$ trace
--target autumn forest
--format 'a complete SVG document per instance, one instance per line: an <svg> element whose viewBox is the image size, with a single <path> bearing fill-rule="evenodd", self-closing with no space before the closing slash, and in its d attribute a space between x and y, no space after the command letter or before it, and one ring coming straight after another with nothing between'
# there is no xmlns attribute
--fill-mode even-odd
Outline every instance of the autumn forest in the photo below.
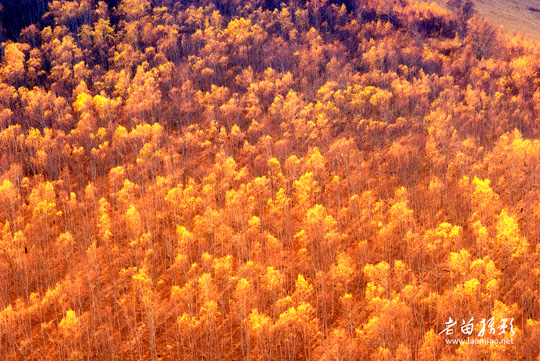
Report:
<svg viewBox="0 0 540 361"><path fill-rule="evenodd" d="M255 360L401 360L540 360L540 44L521 35L510 35L477 14L472 1L448 0L446 6L414 0L134 0L108 1L27 0L3 2L0 57L0 360ZM491 341L478 344L454 342L469 338Z"/></svg>

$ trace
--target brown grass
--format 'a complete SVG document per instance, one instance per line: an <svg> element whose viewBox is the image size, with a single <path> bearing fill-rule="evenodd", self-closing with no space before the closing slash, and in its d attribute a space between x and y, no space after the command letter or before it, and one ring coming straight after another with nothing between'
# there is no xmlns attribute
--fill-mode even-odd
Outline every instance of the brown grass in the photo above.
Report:
<svg viewBox="0 0 540 361"><path fill-rule="evenodd" d="M540 40L540 0L474 0L477 12L482 16L496 24L501 26L504 30L510 34L523 33L527 38ZM445 5L445 0L436 0L435 2L442 5Z"/></svg>

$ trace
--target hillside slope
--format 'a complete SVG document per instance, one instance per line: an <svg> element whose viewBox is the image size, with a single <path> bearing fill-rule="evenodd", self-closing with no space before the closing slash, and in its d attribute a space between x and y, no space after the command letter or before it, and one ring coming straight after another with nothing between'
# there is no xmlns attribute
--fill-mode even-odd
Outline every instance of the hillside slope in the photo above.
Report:
<svg viewBox="0 0 540 361"><path fill-rule="evenodd" d="M510 35L521 34L526 35L529 39L540 40L540 2L536 0L473 0L478 14L495 24L502 27L503 31ZM436 0L435 2L441 6L446 8L446 0Z"/></svg>
<svg viewBox="0 0 540 361"><path fill-rule="evenodd" d="M475 4L480 14L500 25L510 33L521 32L532 38L540 39L540 2L532 0L493 1L483 0L476 0Z"/></svg>
<svg viewBox="0 0 540 361"><path fill-rule="evenodd" d="M536 44L501 36L493 25L459 5L450 10L413 0L340 1L336 0L288 1L237 0L223 1L121 0L115 9L97 0L53 1L39 23L23 28L17 42L3 42L0 80L0 360L423 360L537 360L540 352L540 160L540 50ZM484 344L458 344L469 337Z"/></svg>

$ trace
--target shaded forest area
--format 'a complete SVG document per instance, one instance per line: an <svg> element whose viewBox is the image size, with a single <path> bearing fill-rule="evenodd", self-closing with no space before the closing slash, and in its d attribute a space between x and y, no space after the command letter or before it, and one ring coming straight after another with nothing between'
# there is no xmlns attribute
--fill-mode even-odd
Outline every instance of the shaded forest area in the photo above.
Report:
<svg viewBox="0 0 540 361"><path fill-rule="evenodd" d="M469 1L451 0L448 9L414 0L302 1L213 1L121 0L114 6L92 0L50 2L26 2L19 6L21 16L8 16L14 3L4 2L5 37L0 68L0 275L0 359L5 360L485 360L537 360L539 356L540 318L540 122L540 47L522 36L508 37L477 15ZM484 321L494 317L497 327L504 318L512 328L484 335L494 339L513 338L512 345L450 345L444 340L464 338L461 326L472 322L476 338ZM454 334L441 334L450 318L457 322Z"/></svg>
<svg viewBox="0 0 540 361"><path fill-rule="evenodd" d="M20 40L20 32L22 29L31 25L39 23L43 16L46 12L49 4L53 2L52 0L3 0L0 6L0 40L3 41L7 38L16 41ZM112 8L118 6L118 0L106 0L105 3Z"/></svg>

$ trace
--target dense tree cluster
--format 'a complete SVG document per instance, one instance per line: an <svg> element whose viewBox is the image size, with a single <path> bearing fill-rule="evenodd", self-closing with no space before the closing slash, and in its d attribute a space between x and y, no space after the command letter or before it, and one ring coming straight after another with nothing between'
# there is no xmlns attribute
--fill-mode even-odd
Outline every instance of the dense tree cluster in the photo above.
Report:
<svg viewBox="0 0 540 361"><path fill-rule="evenodd" d="M537 360L539 355L540 315L540 141L540 47L521 37L508 38L475 14L469 1L450 1L448 9L414 0L301 1L239 0L122 0L115 4L92 0L54 0L38 24L26 24L16 39L3 42L0 78L0 359L5 360L241 360ZM448 345L444 338L462 338L459 328L473 317L476 327L482 319L512 320L513 345ZM441 334L450 318L458 323L452 335ZM510 328L490 338L509 338Z"/></svg>

